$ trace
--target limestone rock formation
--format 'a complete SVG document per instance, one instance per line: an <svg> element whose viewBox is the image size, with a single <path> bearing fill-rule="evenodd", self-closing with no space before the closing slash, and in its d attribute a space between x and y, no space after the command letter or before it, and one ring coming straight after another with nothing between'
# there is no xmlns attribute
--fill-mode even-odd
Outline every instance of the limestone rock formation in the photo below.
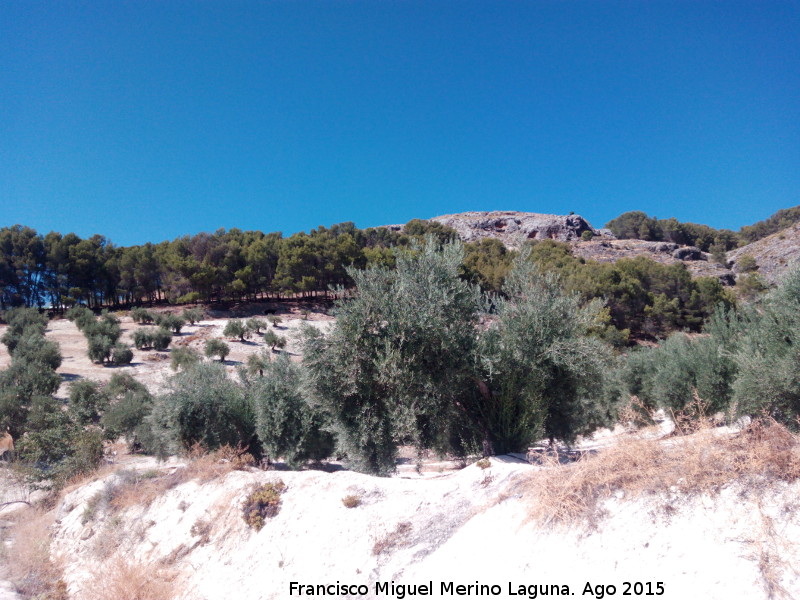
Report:
<svg viewBox="0 0 800 600"><path fill-rule="evenodd" d="M491 237L500 239L508 247L516 248L526 240L533 239L537 240L548 239L567 242L579 239L584 231L591 231L594 236L614 237L593 228L585 219L578 215L556 215L510 211L479 211L440 216L431 219L456 230L462 240L469 242Z"/></svg>

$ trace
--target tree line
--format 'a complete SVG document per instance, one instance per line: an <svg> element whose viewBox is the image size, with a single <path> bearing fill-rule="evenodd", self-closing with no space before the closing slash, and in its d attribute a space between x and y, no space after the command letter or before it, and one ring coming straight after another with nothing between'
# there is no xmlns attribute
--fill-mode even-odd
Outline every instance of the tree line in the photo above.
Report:
<svg viewBox="0 0 800 600"><path fill-rule="evenodd" d="M132 448L162 456L189 451L197 445L210 451L226 445L268 460L283 460L292 468L336 454L356 470L383 475L393 472L400 444L460 456L520 451L540 439L567 442L617 421L622 407L631 406L646 413L660 407L676 413L723 414L730 422L743 415L767 415L795 429L800 411L800 386L796 373L800 344L800 271L792 271L781 285L752 304L736 307L719 303L702 325L702 335L670 334L658 346L615 352L603 333L608 310L599 299L585 302L578 291L565 289L565 279L534 261L534 253L548 247L557 261L559 245L528 246L514 257L503 279L502 294L487 292L464 276L465 246L458 242L441 242L431 236L395 254L394 265L348 269L353 288L339 290L335 324L327 334L308 326L303 333L303 357L298 364L265 348L231 378L220 362L195 356L174 357L175 374L164 392L153 396L129 375L115 375L107 385L85 380L72 383L66 404L54 396L61 380L55 371L62 359L57 345L43 337L48 320L35 309L15 309L3 339L12 357L11 366L0 373L0 425L17 438L21 461L38 477L62 481L99 461L103 440L125 437ZM114 338L118 326L113 317L78 308L71 315L87 335ZM231 321L227 336L243 339L247 331L260 332L265 323ZM136 317L145 324L149 316L139 309ZM103 344L98 359L107 360Z"/></svg>
<svg viewBox="0 0 800 600"><path fill-rule="evenodd" d="M350 271L376 266L394 268L397 252L429 234L441 243L458 239L455 231L436 222L414 220L407 224L402 233L386 228L358 229L350 222L282 238L281 234L233 229L182 237L170 242L118 248L99 234L87 239L52 232L44 236L25 226L0 228L0 308L52 306L56 310L82 304L96 311L170 302L175 304L322 295L327 296L332 288L353 286ZM568 290L578 292L585 302L598 297L607 304L607 334L621 344L639 337L653 337L679 328L697 329L720 300L731 306L735 298L714 279L693 279L683 265L662 265L644 257L604 265L575 257L568 245L547 240L530 242L530 259L563 279ZM486 239L465 245L459 276L489 292L502 294L504 282L517 252L508 249L497 239Z"/></svg>
<svg viewBox="0 0 800 600"><path fill-rule="evenodd" d="M386 228L358 229L350 222L327 227L322 227L285 238L281 234L233 229L187 236L156 244L119 247L100 234L84 239L73 233L63 235L54 231L43 236L31 228L19 225L0 228L0 309L16 306L41 307L47 305L60 309L79 303L91 308L128 306L136 304L204 302L261 298L271 295L326 293L330 286L350 284L346 267L362 268L370 264L392 263L391 247L408 244L409 236ZM420 222L416 230L427 230L431 227Z"/></svg>
<svg viewBox="0 0 800 600"><path fill-rule="evenodd" d="M786 209L781 209L768 218L749 226L744 226L737 232L727 229L716 229L706 225L679 221L675 218L663 219L652 217L641 211L626 212L607 223L606 227L619 239L639 239L647 241L663 241L686 245L695 246L706 252L721 256L727 251L753 242L786 228L800 221L800 205Z"/></svg>

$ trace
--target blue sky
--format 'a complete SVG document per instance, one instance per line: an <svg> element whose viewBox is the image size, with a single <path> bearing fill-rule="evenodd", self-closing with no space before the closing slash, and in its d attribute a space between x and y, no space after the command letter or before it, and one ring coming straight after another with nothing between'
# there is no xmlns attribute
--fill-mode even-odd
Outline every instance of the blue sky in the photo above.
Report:
<svg viewBox="0 0 800 600"><path fill-rule="evenodd" d="M23 223L45 232L103 233L120 245L170 239L183 234L235 227L289 233L349 220L363 227L470 210L514 210L581 214L597 226L629 209L732 229L765 218L776 210L800 203L800 2L608 1L318 1L54 2L5 0L0 9L0 226Z"/></svg>

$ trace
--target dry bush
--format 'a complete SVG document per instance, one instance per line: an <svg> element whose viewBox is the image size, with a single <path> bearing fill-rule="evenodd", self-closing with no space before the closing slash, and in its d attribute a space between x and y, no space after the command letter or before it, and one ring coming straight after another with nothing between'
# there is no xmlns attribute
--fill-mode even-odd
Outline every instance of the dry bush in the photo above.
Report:
<svg viewBox="0 0 800 600"><path fill-rule="evenodd" d="M640 428L652 426L656 424L656 420L652 410L645 405L637 395L632 395L628 402L621 406L618 412L618 422L624 425L629 432L634 431Z"/></svg>
<svg viewBox="0 0 800 600"><path fill-rule="evenodd" d="M180 467L165 475L160 475L156 472L129 472L133 476L122 476L114 485L113 497L109 501L110 506L119 510L135 505L147 506L167 491L186 482L194 480L204 483L220 478L235 470L243 470L255 464L255 460L246 450L224 446L215 451L209 453L196 446L191 450L189 462L184 467Z"/></svg>
<svg viewBox="0 0 800 600"><path fill-rule="evenodd" d="M569 524L583 520L593 526L602 515L602 502L620 491L627 496L714 493L729 483L740 482L748 489L755 489L777 480L791 482L800 478L800 440L783 426L772 420L759 420L752 423L747 429L730 436L714 435L713 429L704 429L690 436L665 440L623 439L615 446L596 455L588 455L575 463L560 464L553 460L549 468L532 473L517 483L523 493L532 500L532 519L543 524Z"/></svg>
<svg viewBox="0 0 800 600"><path fill-rule="evenodd" d="M14 542L13 551L9 553L9 578L24 597L42 600L68 600L67 591L60 566L50 558L50 527L53 521L52 513L44 513L32 510L19 514L20 521L10 530Z"/></svg>
<svg viewBox="0 0 800 600"><path fill-rule="evenodd" d="M481 469L484 470L490 467L491 467L491 463L489 459L487 458L482 458L475 463L476 466Z"/></svg>
<svg viewBox="0 0 800 600"><path fill-rule="evenodd" d="M399 547L407 545L408 541L408 537L412 529L412 524L409 522L400 522L393 531L387 533L375 541L372 551L373 555L379 555Z"/></svg>
<svg viewBox="0 0 800 600"><path fill-rule="evenodd" d="M245 500L242 507L242 512L243 518L248 526L258 531L263 527L267 518L274 517L279 512L281 504L281 494L286 490L286 486L282 480L276 480L259 486L255 486Z"/></svg>
<svg viewBox="0 0 800 600"><path fill-rule="evenodd" d="M342 498L343 505L347 508L353 508L357 507L361 505L361 497L357 495L352 494L346 496Z"/></svg>
<svg viewBox="0 0 800 600"><path fill-rule="evenodd" d="M176 596L175 584L171 581L168 573L154 565L135 562L127 562L120 558L108 564L96 574L95 578L89 583L85 585L82 597L87 600L170 600Z"/></svg>

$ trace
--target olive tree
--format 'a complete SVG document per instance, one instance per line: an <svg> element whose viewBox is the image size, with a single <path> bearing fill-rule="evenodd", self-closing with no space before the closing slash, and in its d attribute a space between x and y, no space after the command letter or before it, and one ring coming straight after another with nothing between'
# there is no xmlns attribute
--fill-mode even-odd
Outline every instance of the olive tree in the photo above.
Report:
<svg viewBox="0 0 800 600"><path fill-rule="evenodd" d="M208 339L205 344L205 353L206 357L211 358L218 355L220 362L224 362L225 358L230 352L229 346L222 340L215 338Z"/></svg>
<svg viewBox="0 0 800 600"><path fill-rule="evenodd" d="M324 420L322 414L304 399L301 389L301 373L298 365L290 361L288 355L283 354L273 361L266 360L259 365L262 376L248 379L247 394L254 409L256 420L256 430L266 457L272 460L283 458L287 465L296 469L308 460L321 460L328 457L334 450L333 436L324 429Z"/></svg>
<svg viewBox="0 0 800 600"><path fill-rule="evenodd" d="M355 294L337 304L337 322L327 336L312 327L305 327L304 359L311 398L328 413L341 450L356 469L386 475L394 470L399 443L413 443L420 447L446 448L451 432L450 427L459 393L471 380L471 360L475 343L480 289L458 277L464 250L458 242L440 247L430 239L398 256L396 270L374 267L361 271L349 269L356 287Z"/></svg>
<svg viewBox="0 0 800 600"><path fill-rule="evenodd" d="M499 453L522 450L532 441L541 437L568 441L609 421L601 406L603 373L608 354L604 344L589 334L600 312L599 302L583 306L578 296L564 293L556 276L542 273L524 251L515 261L503 287L503 295L495 299L497 318L480 337L477 370L480 380L473 393L465 396L465 412L483 438L484 451Z"/></svg>
<svg viewBox="0 0 800 600"><path fill-rule="evenodd" d="M197 443L209 451L224 445L247 448L256 456L260 451L255 431L255 417L243 388L230 379L222 365L211 363L199 363L169 379L167 392L157 398L153 409L152 422L156 435L161 438L162 449L173 450L187 450Z"/></svg>

